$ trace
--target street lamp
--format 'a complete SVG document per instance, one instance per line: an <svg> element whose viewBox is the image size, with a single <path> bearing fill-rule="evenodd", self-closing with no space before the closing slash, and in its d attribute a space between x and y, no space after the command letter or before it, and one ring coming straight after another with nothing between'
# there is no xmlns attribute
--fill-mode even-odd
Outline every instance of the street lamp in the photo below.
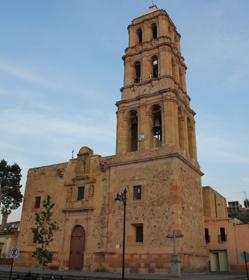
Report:
<svg viewBox="0 0 249 280"><path fill-rule="evenodd" d="M126 211L127 193L127 189L125 188L123 192L118 193L116 196L115 201L122 202L123 204L124 209L123 214L123 244L122 261L122 280L124 280L125 266L125 241L126 223Z"/></svg>

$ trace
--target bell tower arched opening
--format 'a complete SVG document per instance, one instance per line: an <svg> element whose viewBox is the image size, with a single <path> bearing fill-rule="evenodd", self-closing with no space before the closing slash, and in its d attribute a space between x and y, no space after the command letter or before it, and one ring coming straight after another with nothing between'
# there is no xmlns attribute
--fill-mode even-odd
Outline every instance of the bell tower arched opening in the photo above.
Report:
<svg viewBox="0 0 249 280"><path fill-rule="evenodd" d="M138 147L138 120L137 111L133 110L131 111L130 112L130 145L130 151L137 151Z"/></svg>
<svg viewBox="0 0 249 280"><path fill-rule="evenodd" d="M153 125L152 129L154 140L154 146L161 146L162 142L162 123L161 110L161 106L157 104L156 104L152 106L152 117Z"/></svg>
<svg viewBox="0 0 249 280"><path fill-rule="evenodd" d="M143 37L142 29L140 28L138 28L137 31L137 41L140 45L142 43Z"/></svg>
<svg viewBox="0 0 249 280"><path fill-rule="evenodd" d="M153 56L152 59L152 76L153 78L157 78L159 73L158 68L158 58L157 56Z"/></svg>
<svg viewBox="0 0 249 280"><path fill-rule="evenodd" d="M141 78L141 63L138 61L136 61L134 65L135 71L135 80L134 78L135 82L140 82Z"/></svg>
<svg viewBox="0 0 249 280"><path fill-rule="evenodd" d="M157 27L156 23L153 23L151 26L152 33L152 37L153 39L157 39L158 34L157 33Z"/></svg>

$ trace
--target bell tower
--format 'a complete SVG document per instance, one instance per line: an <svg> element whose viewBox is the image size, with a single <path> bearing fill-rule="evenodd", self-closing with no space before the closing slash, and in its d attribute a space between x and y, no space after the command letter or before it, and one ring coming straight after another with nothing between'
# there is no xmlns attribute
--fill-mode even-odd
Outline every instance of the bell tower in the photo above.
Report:
<svg viewBox="0 0 249 280"><path fill-rule="evenodd" d="M107 254L106 261L113 267L113 253L116 261L121 255L121 248L118 244L122 233L121 222L122 208L116 205L113 197L125 189L127 190L127 220L126 252L127 270L144 272L159 271L170 271L170 262L172 254L172 241L165 236L175 233L183 238L178 240L176 250L181 259L183 272L205 271L207 267L207 253L204 240L204 221L201 185L201 172L197 160L194 112L190 107L190 99L186 91L186 66L180 50L180 35L166 11L158 9L154 4L141 16L134 19L128 27L129 37L129 44L123 56L124 66L124 83L121 89L121 100L117 102L117 133L116 154L111 160L109 173L110 179L109 199L110 203L109 210L110 215L108 227Z"/></svg>
<svg viewBox="0 0 249 280"><path fill-rule="evenodd" d="M124 84L121 90L121 100L117 102L118 111L117 114L117 134L116 153L123 156L129 152L137 153L137 157L142 157L147 152L157 151L157 153L164 154L176 152L179 153L197 166L196 144L194 112L190 107L190 99L186 91L186 66L180 51L180 36L174 24L166 12L153 5L141 16L133 20L128 27L129 37L129 44L123 57L124 65Z"/></svg>

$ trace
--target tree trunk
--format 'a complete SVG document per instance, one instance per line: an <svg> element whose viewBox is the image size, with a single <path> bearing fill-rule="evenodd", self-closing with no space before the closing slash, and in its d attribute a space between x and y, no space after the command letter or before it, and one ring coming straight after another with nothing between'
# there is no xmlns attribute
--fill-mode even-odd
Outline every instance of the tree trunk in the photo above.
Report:
<svg viewBox="0 0 249 280"><path fill-rule="evenodd" d="M6 213L4 214L2 214L2 222L0 228L1 231L3 231L7 224L8 216L8 214Z"/></svg>

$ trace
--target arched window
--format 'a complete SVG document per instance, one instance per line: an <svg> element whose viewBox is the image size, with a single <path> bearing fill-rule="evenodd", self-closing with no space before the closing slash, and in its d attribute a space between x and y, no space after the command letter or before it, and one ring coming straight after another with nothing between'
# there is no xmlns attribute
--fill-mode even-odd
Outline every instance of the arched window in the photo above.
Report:
<svg viewBox="0 0 249 280"><path fill-rule="evenodd" d="M135 82L140 82L141 78L141 65L139 61L136 61L135 64Z"/></svg>
<svg viewBox="0 0 249 280"><path fill-rule="evenodd" d="M153 23L151 26L152 34L152 38L155 39L157 38L157 27L156 23Z"/></svg>
<svg viewBox="0 0 249 280"><path fill-rule="evenodd" d="M142 44L142 38L143 40L142 36L143 38L142 31L142 30L143 29L139 28L137 30L137 37L139 45L141 42Z"/></svg>
<svg viewBox="0 0 249 280"><path fill-rule="evenodd" d="M138 122L137 111L133 110L131 111L130 112L130 129L131 143L130 150L132 151L136 151L138 147Z"/></svg>
<svg viewBox="0 0 249 280"><path fill-rule="evenodd" d="M153 78L157 78L158 76L158 60L157 56L153 56L152 61L152 74Z"/></svg>
<svg viewBox="0 0 249 280"><path fill-rule="evenodd" d="M162 140L162 128L161 113L161 109L160 105L156 104L152 106L152 114L153 126L152 131L153 129L153 135L155 138L161 142Z"/></svg>

